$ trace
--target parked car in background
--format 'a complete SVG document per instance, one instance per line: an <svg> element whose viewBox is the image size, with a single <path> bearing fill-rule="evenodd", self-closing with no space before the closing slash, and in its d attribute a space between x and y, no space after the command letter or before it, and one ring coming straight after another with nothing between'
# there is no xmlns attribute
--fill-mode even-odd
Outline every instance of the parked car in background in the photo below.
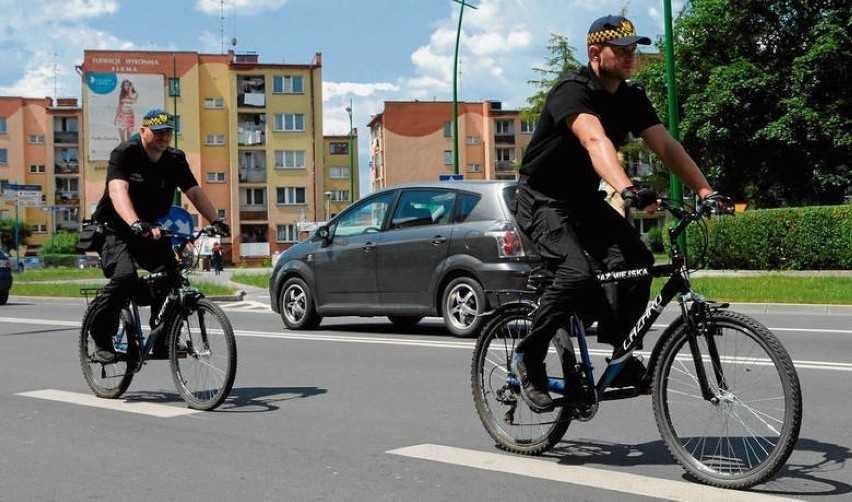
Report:
<svg viewBox="0 0 852 502"><path fill-rule="evenodd" d="M87 254L85 255L79 255L77 258L77 267L81 269L88 268L95 268L101 266L101 260L99 256L95 254Z"/></svg>
<svg viewBox="0 0 852 502"><path fill-rule="evenodd" d="M44 258L40 256L25 256L19 259L10 256L11 264L11 268L15 271L21 272L26 270L44 267Z"/></svg>
<svg viewBox="0 0 852 502"><path fill-rule="evenodd" d="M530 242L518 230L507 207L516 187L515 181L438 181L399 185L373 193L350 206L305 240L284 251L277 259L269 283L271 303L289 329L314 329L325 316L387 316L393 324L402 327L413 326L426 316L442 316L447 329L455 336L475 336L483 323L481 315L494 304L493 295L485 295L489 291L526 288L527 276L537 260Z"/></svg>
<svg viewBox="0 0 852 502"><path fill-rule="evenodd" d="M8 255L4 252L0 250L0 305L4 305L7 303L11 287L13 283L12 270L12 261Z"/></svg>

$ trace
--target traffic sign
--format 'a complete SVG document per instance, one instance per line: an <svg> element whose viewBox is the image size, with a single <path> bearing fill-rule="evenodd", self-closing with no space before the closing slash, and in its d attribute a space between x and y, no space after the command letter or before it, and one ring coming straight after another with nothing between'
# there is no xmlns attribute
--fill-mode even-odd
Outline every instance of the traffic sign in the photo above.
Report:
<svg viewBox="0 0 852 502"><path fill-rule="evenodd" d="M440 174L439 177L439 181L460 181L464 180L464 175L462 174Z"/></svg>

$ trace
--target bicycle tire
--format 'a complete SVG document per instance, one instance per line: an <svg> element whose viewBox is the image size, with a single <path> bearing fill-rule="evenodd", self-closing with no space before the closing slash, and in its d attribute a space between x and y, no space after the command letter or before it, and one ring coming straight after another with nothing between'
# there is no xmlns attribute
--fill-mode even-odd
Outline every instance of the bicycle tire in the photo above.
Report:
<svg viewBox="0 0 852 502"><path fill-rule="evenodd" d="M138 348L134 337L135 325L128 309L122 309L119 321L119 333L124 332L124 339L127 343L125 351L118 351L118 358L115 363L105 364L94 360L95 343L90 334L93 313L93 304L87 308L83 318L79 339L79 355L82 372L86 383L97 397L108 399L116 399L122 396L130 386L135 372L136 363L138 356Z"/></svg>
<svg viewBox="0 0 852 502"><path fill-rule="evenodd" d="M702 355L703 366L715 397L715 402L703 399L695 374L695 367L688 341L690 334L686 324L675 330L662 348L654 379L653 407L659 431L673 457L694 478L708 485L734 489L745 489L764 482L776 474L790 456L798 439L802 417L802 400L799 380L791 359L779 340L766 327L748 316L728 311L716 311L709 314L708 327L717 348L726 390L719 385L707 349L707 341L702 334L697 337Z"/></svg>
<svg viewBox="0 0 852 502"><path fill-rule="evenodd" d="M170 367L174 382L181 397L190 408L207 411L217 408L228 396L235 380L237 364L237 350L234 332L231 323L223 310L213 302L205 299L199 299L196 306L186 313L182 313L171 326L168 340Z"/></svg>
<svg viewBox="0 0 852 502"><path fill-rule="evenodd" d="M570 423L571 411L563 405L557 405L552 412L539 413L533 412L520 397L516 386L509 384L510 364L516 344L529 332L532 321L530 314L534 306L523 304L508 309L486 323L476 343L471 366L471 385L476 411L487 432L496 443L497 447L510 452L528 455L539 455L550 449L562 439ZM555 336L545 360L550 378L565 378L563 355L560 350L554 350Z"/></svg>

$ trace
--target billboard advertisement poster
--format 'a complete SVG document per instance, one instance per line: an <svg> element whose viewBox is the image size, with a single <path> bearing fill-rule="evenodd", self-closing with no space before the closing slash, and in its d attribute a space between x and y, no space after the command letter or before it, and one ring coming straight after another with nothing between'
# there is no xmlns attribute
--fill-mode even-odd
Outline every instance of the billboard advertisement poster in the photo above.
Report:
<svg viewBox="0 0 852 502"><path fill-rule="evenodd" d="M120 73L104 72L86 72L86 98L88 102L88 156L90 161L108 160L111 151L122 141L129 139L132 134L138 131L143 116L149 109L164 108L165 99L164 90L165 77L161 74Z"/></svg>

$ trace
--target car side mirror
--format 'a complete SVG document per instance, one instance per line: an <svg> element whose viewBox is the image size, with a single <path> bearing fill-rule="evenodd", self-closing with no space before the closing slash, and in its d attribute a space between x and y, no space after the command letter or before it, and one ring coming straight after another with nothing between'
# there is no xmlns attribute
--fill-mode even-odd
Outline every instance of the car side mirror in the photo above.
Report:
<svg viewBox="0 0 852 502"><path fill-rule="evenodd" d="M330 244L330 234L329 229L326 225L322 225L316 230L315 234L322 242L324 246Z"/></svg>

